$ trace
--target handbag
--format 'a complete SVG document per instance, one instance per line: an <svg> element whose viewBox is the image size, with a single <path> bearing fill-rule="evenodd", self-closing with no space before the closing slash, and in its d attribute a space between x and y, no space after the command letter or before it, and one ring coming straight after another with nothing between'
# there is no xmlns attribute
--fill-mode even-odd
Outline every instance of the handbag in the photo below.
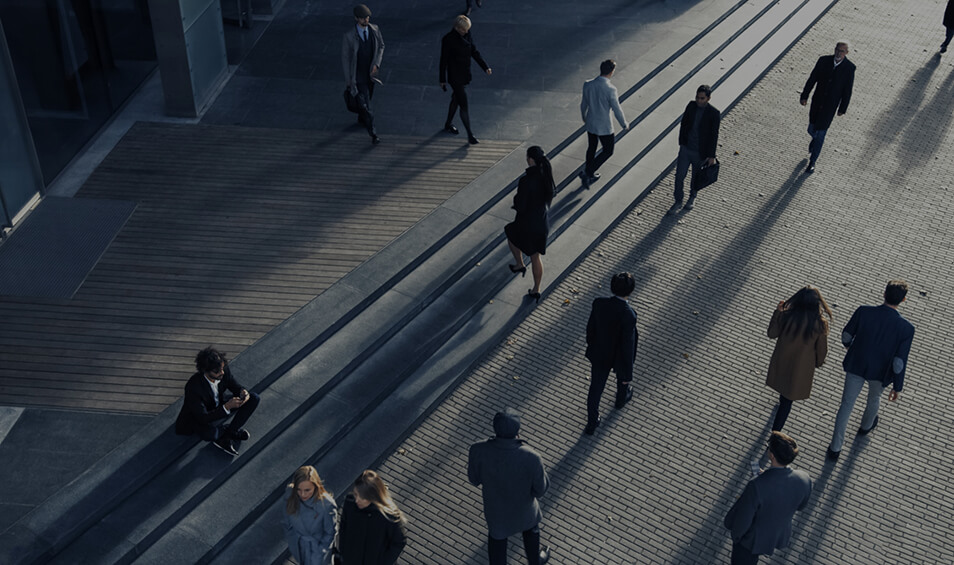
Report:
<svg viewBox="0 0 954 565"><path fill-rule="evenodd" d="M691 190L698 191L716 182L718 179L720 164L718 160L713 165L705 164L698 170L698 174L693 174L691 186Z"/></svg>
<svg viewBox="0 0 954 565"><path fill-rule="evenodd" d="M354 113L359 113L359 102L357 96L351 94L350 88L346 87L343 94L344 100L348 111Z"/></svg>

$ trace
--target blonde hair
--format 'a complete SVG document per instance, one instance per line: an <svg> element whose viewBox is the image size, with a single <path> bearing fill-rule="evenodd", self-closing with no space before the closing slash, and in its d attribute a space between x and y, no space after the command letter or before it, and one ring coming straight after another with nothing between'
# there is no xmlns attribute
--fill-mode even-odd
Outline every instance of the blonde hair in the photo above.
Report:
<svg viewBox="0 0 954 565"><path fill-rule="evenodd" d="M460 15L455 18L454 27L461 29L466 32L471 28L471 21L466 15Z"/></svg>
<svg viewBox="0 0 954 565"><path fill-rule="evenodd" d="M297 490L301 483L310 482L315 485L315 492L310 500L317 501L324 497L331 498L331 493L325 489L316 469L312 466L304 466L297 469L293 476L293 482L288 485L293 491L286 503L286 510L287 514L292 515L297 514L300 508L300 501Z"/></svg>
<svg viewBox="0 0 954 565"><path fill-rule="evenodd" d="M387 486L378 474L371 470L365 470L354 482L353 487L356 494L362 499L368 501L389 520L399 523L406 523L406 518L394 502L390 494Z"/></svg>

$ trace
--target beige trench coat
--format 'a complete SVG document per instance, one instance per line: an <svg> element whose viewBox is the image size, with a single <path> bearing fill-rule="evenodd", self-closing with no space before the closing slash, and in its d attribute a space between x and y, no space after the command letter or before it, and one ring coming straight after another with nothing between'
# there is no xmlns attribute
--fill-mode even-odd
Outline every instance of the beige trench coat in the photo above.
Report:
<svg viewBox="0 0 954 565"><path fill-rule="evenodd" d="M797 334L790 329L782 332L780 320L781 311L776 310L773 315L767 332L769 338L777 339L776 345L769 366L766 384L783 396L791 400L800 400L809 398L811 390L815 368L823 366L828 350L828 328L827 323L823 331L817 331L806 339L800 330Z"/></svg>

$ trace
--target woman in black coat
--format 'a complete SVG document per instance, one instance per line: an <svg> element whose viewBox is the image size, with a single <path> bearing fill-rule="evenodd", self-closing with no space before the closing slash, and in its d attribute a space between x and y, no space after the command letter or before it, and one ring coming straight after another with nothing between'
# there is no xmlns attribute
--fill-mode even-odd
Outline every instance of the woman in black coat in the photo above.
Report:
<svg viewBox="0 0 954 565"><path fill-rule="evenodd" d="M391 497L385 484L378 474L370 470L366 470L355 480L352 491L346 498L343 505L338 534L338 551L342 565L392 565L396 563L406 544L406 519Z"/></svg>
<svg viewBox="0 0 954 565"><path fill-rule="evenodd" d="M471 128L466 87L471 81L471 59L475 60L488 76L493 71L484 60L477 48L470 33L471 21L463 14L456 18L454 28L442 38L439 68L439 82L444 91L449 83L452 89L452 95L443 131L453 134L459 133L452 123L459 107L461 119L468 135L468 143L473 144L480 143L474 136Z"/></svg>
<svg viewBox="0 0 954 565"><path fill-rule="evenodd" d="M525 175L520 179L512 208L516 210L515 221L504 226L510 249L517 263L509 265L511 272L525 274L527 269L524 265L523 253L530 257L534 282L533 288L528 291L529 295L538 302L540 297L540 287L543 274L543 266L541 256L545 254L547 240L549 231L548 210L554 195L555 186L550 163L540 146L533 146L528 149L526 158L528 166Z"/></svg>

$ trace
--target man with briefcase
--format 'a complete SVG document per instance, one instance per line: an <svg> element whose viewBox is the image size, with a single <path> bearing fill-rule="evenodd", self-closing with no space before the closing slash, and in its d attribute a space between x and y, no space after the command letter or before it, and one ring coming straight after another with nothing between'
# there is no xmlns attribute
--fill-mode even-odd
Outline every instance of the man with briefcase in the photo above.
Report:
<svg viewBox="0 0 954 565"><path fill-rule="evenodd" d="M697 88L696 99L688 104L681 120L679 138L679 151L677 159L674 188L674 203L666 213L673 216L681 209L688 211L693 209L698 191L716 178L718 170L718 162L716 158L720 120L720 111L710 104L711 86L702 85ZM684 182L691 165L692 171L692 179L688 201L683 206L684 190Z"/></svg>

